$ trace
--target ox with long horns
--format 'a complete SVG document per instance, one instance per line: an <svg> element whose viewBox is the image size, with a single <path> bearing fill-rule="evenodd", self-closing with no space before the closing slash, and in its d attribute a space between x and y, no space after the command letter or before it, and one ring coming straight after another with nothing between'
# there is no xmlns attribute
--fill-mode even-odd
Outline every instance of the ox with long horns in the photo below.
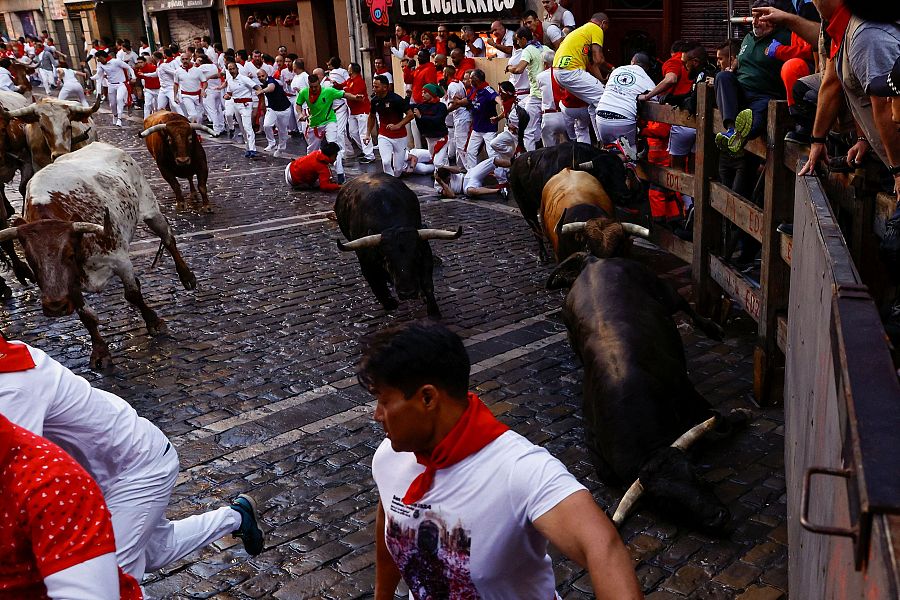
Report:
<svg viewBox="0 0 900 600"><path fill-rule="evenodd" d="M196 280L177 248L169 224L160 211L150 186L137 163L123 151L107 144L98 142L64 156L35 174L28 186L23 217L13 219L13 226L0 231L0 241L18 239L40 287L43 312L48 317L66 316L76 311L90 333L92 342L90 368L98 368L110 361L109 347L100 334L98 316L86 305L82 291L98 292L103 290L114 273L122 280L126 300L139 309L151 334L165 331L165 323L145 302L129 256L129 246L140 218L161 240L160 253L164 247L173 258L180 280L186 289L195 289Z"/></svg>
<svg viewBox="0 0 900 600"><path fill-rule="evenodd" d="M34 170L38 171L62 156L96 140L96 134L91 116L100 108L99 96L93 105L86 107L77 102L46 98L15 110L3 111L6 118L17 119L26 124L26 135Z"/></svg>
<svg viewBox="0 0 900 600"><path fill-rule="evenodd" d="M176 208L180 209L186 206L178 178L188 179L191 197L196 199L197 191L194 186L193 177L197 176L197 186L202 203L202 211L211 212L207 191L208 169L207 158L197 132L202 131L215 136L214 131L203 125L190 122L186 117L170 111L157 111L144 119L144 129L140 134L156 162L162 176L172 188L176 196Z"/></svg>
<svg viewBox="0 0 900 600"><path fill-rule="evenodd" d="M563 306L563 318L569 333L569 341L584 365L583 410L587 448L600 478L607 483L634 483L622 499L613 519L620 526L643 492L657 501L658 507L705 530L722 532L730 522L730 512L699 477L686 454L689 447L702 437L718 438L726 436L748 420L748 411L738 409L726 415L717 414L691 383L681 337L672 315L680 310L688 314L695 326L714 339L721 339L721 328L697 314L676 290L639 261L620 257L603 259L581 252L560 263L547 284L552 289L571 285Z"/></svg>
<svg viewBox="0 0 900 600"><path fill-rule="evenodd" d="M399 305L387 287L390 281L401 300L424 296L429 316L440 318L440 310L435 299L432 275L434 262L429 240L456 240L462 235L461 227L454 231L423 228L418 197L400 180L387 174L363 174L345 185L338 194L334 208L339 226L348 242L337 241L339 249L343 251L355 251L363 274L377 299L388 312Z"/></svg>

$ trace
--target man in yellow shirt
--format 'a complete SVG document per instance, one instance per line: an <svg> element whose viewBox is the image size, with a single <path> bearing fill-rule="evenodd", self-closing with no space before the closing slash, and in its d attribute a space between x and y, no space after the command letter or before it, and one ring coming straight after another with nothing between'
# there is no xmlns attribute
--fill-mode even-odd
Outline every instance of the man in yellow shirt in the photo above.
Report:
<svg viewBox="0 0 900 600"><path fill-rule="evenodd" d="M596 115L597 105L604 91L604 86L602 82L603 69L606 65L603 53L604 30L609 25L609 19L603 12L594 14L586 24L570 32L563 40L555 54L553 66L554 74L558 84L589 105L589 114L596 134Z"/></svg>

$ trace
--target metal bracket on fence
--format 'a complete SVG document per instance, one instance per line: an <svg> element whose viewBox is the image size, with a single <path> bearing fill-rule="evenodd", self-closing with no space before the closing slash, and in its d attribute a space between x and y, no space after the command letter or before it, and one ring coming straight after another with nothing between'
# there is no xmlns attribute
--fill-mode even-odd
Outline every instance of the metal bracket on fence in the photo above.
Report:
<svg viewBox="0 0 900 600"><path fill-rule="evenodd" d="M828 475L845 479L850 480L852 474L850 469L839 469L823 467L810 467L805 474L801 496L801 505L802 507L800 521L802 527L811 532L825 535L849 537L856 542L859 530L858 524L850 528L835 527L810 523L809 516L810 485L812 476L816 474Z"/></svg>

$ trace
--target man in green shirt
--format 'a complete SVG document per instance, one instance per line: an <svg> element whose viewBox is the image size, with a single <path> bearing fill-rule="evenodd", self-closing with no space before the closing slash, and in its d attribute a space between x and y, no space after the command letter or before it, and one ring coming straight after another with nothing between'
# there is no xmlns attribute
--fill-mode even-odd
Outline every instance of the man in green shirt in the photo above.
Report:
<svg viewBox="0 0 900 600"><path fill-rule="evenodd" d="M520 62L511 67L506 66L506 73L519 74L527 69L530 91L527 102L522 102L529 116L528 124L523 134L523 144L527 152L535 149L536 142L541 136L542 104L542 93L536 77L544 70L544 62L542 56L543 46L534 37L534 33L526 27L520 27L515 34L515 45L522 50Z"/></svg>
<svg viewBox="0 0 900 600"><path fill-rule="evenodd" d="M785 88L780 76L782 62L766 53L767 48L775 42L784 45L790 45L791 32L782 28L775 28L772 23L761 19L759 13L754 13L751 33L744 38L739 52L735 71L722 71L715 77L715 85L717 104L722 114L725 131L716 135L716 144L724 151L732 155L740 153L747 140L760 135L765 125L769 99L784 100ZM757 0L752 4L753 8L772 6L774 0Z"/></svg>
<svg viewBox="0 0 900 600"><path fill-rule="evenodd" d="M345 178L342 160L344 149L341 145L341 141L345 136L338 136L338 124L335 110L333 106L334 101L341 99L355 101L361 99L360 96L331 87L323 87L317 75L310 75L308 81L309 87L301 89L297 95L296 102L298 107L299 121L310 121L306 132L307 154L312 153L319 149L323 139L337 144L342 147L335 162L335 169L338 183L344 184ZM304 104L307 108L303 111Z"/></svg>

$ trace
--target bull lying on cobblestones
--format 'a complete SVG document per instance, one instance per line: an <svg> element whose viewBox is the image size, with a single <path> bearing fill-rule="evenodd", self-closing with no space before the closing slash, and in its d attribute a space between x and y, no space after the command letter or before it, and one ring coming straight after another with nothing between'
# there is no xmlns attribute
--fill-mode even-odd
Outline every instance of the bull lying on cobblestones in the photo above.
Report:
<svg viewBox="0 0 900 600"><path fill-rule="evenodd" d="M509 174L510 190L523 216L537 240L540 261L548 260L541 224L538 218L543 190L548 181L565 168L586 170L598 180L615 205L629 207L637 203L641 186L629 174L620 158L613 154L584 143L569 142L550 147L523 153L513 161ZM579 167L585 163L590 163L589 167Z"/></svg>
<svg viewBox="0 0 900 600"><path fill-rule="evenodd" d="M165 323L145 302L129 256L129 247L139 218L161 238L160 254L164 245L173 258L180 279L186 289L195 289L196 279L178 251L169 224L160 211L150 186L136 162L125 152L107 144L95 143L60 158L37 173L29 183L24 208L24 216L13 219L13 226L0 231L0 241L18 239L41 288L43 313L49 317L66 316L76 311L92 338L91 368L99 368L110 359L109 347L99 333L99 321L93 310L86 305L81 291L102 292L113 273L122 280L125 298L139 309L151 334L164 331Z"/></svg>
<svg viewBox="0 0 900 600"><path fill-rule="evenodd" d="M716 414L689 380L683 344L672 315L680 310L686 312L697 327L716 340L721 338L718 326L696 314L685 299L646 266L637 261L621 257L603 259L579 252L560 264L547 283L551 289L571 285L562 310L572 347L584 365L583 406L587 446L600 478L607 482L635 483L623 498L613 519L619 526L643 490L663 509L706 530L721 531L730 521L729 511L698 477L685 452L700 436L722 437L747 420L748 412L739 410L724 417Z"/></svg>
<svg viewBox="0 0 900 600"><path fill-rule="evenodd" d="M574 171L566 167L547 182L543 189L541 203L541 221L544 233L549 241L556 257L560 263L575 252L586 250L591 246L602 242L605 229L603 225L616 216L612 201L598 180L591 174L581 171ZM631 223L621 223L625 232L632 235L650 236L647 229Z"/></svg>
<svg viewBox="0 0 900 600"><path fill-rule="evenodd" d="M198 189L202 204L201 212L211 212L207 191L208 169L207 156L196 131L205 131L211 135L215 134L212 130L201 124L192 123L185 117L176 113L164 110L149 115L143 122L144 129L140 134L157 165L163 178L172 188L176 197L176 209L187 208L178 178L188 179L192 199L196 198ZM193 179L197 176L197 189L195 190Z"/></svg>
<svg viewBox="0 0 900 600"><path fill-rule="evenodd" d="M362 273L378 300L388 312L399 305L387 287L390 281L401 301L424 295L429 316L440 318L440 311L435 299L432 276L434 261L428 240L454 240L462 236L462 228L452 231L423 228L418 197L400 179L380 173L362 175L347 183L337 195L334 209L341 231L349 242L336 241L341 251L356 251Z"/></svg>

